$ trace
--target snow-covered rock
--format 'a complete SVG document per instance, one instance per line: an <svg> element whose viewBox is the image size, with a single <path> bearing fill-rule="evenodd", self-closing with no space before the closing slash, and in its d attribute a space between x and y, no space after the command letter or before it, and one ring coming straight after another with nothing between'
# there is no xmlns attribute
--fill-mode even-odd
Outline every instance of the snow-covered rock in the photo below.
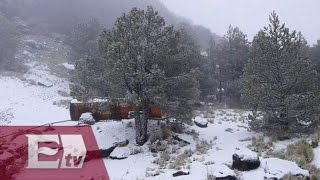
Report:
<svg viewBox="0 0 320 180"><path fill-rule="evenodd" d="M208 127L208 120L205 118L203 118L199 116L195 117L194 120L195 125L197 125L199 127L204 128Z"/></svg>
<svg viewBox="0 0 320 180"><path fill-rule="evenodd" d="M85 122L93 121L94 123L94 117L93 119L92 113L85 113L81 114L81 115L79 120Z"/></svg>
<svg viewBox="0 0 320 180"><path fill-rule="evenodd" d="M222 179L223 178L236 179L236 175L235 172L225 165L221 164L223 165L212 165L208 166L208 175L211 176L212 176L217 179L218 178Z"/></svg>
<svg viewBox="0 0 320 180"><path fill-rule="evenodd" d="M267 158L262 161L262 167L264 168L265 172L265 177L268 178L275 178L279 179L286 175L287 174L291 174L296 176L299 175L305 177L309 177L309 172L306 170L302 169L294 162L289 161L276 158Z"/></svg>
<svg viewBox="0 0 320 180"><path fill-rule="evenodd" d="M111 156L119 158L122 158L130 156L131 153L130 148L126 147L121 147L123 148L115 148L113 152L112 151Z"/></svg>
<svg viewBox="0 0 320 180"><path fill-rule="evenodd" d="M261 163L258 154L248 149L244 148L243 149L239 149L232 157L233 158L233 162L232 167L235 169L242 171L247 171L259 168L260 164Z"/></svg>
<svg viewBox="0 0 320 180"><path fill-rule="evenodd" d="M255 152L254 152L247 148L241 148L243 149L238 149L236 152L236 153L241 160L256 160L258 158L258 154Z"/></svg>
<svg viewBox="0 0 320 180"><path fill-rule="evenodd" d="M62 67L63 65L66 69L73 70L75 69L75 66L71 64L67 63L62 63Z"/></svg>

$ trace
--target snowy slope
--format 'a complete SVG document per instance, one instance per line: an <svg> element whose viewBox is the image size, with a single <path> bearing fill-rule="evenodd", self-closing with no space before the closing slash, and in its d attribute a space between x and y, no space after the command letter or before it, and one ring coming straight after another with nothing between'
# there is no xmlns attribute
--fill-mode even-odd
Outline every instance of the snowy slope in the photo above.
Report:
<svg viewBox="0 0 320 180"><path fill-rule="evenodd" d="M39 125L52 122L70 119L67 103L71 98L67 96L62 96L60 92L69 93L69 82L67 78L57 76L53 73L58 72L67 71L66 67L62 65L58 66L59 63L66 62L66 58L62 55L67 53L67 49L63 48L63 44L52 37L40 36L24 36L21 41L21 48L16 57L20 61L30 68L25 74L21 75L17 73L15 76L0 76L0 98L1 102L0 107L0 112L7 112L4 118L8 120L1 124L20 125Z"/></svg>
<svg viewBox="0 0 320 180"><path fill-rule="evenodd" d="M68 119L68 110L62 107L54 106L53 102L59 98L57 92L56 95L53 91L43 87L31 85L16 78L4 77L0 77L0 98L1 100L0 111L10 109L10 113L12 113L11 121L10 125L39 125L47 123L61 120Z"/></svg>

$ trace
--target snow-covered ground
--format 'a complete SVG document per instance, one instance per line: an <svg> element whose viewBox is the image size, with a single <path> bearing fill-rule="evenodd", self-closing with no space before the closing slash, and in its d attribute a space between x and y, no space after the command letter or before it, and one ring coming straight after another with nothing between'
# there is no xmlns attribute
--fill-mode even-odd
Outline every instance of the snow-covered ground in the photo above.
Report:
<svg viewBox="0 0 320 180"><path fill-rule="evenodd" d="M195 125L191 126L186 125L185 133L176 135L192 144L187 145L173 144L165 141L161 142L169 145L166 150L169 154L169 158L161 168L156 161L163 156L163 152L152 153L149 147L151 142L149 141L143 146L139 147L135 145L134 120L99 122L92 126L95 136L100 148L108 148L121 141L129 140L129 144L124 147L117 147L111 155L118 157L129 157L122 160L103 159L112 180L133 179L171 179L177 170L170 168L170 164L174 164L180 156L185 158L180 170L191 173L189 175L177 177L176 179L207 179L211 176L221 177L229 175L233 175L246 180L257 180L266 178L280 178L289 172L308 174L305 170L300 169L295 163L274 158L266 158L260 157L261 165L258 169L246 172L235 171L230 169L233 154L237 153L246 158L257 156L248 147L251 142L252 137L258 137L262 135L249 131L247 120L248 112L229 109L207 108L207 112L198 112L197 121L204 123L208 122L208 128L201 128ZM68 96L69 90L69 82L66 78L58 77L57 72L70 70L75 67L67 63L66 59L61 59L57 62L50 61L56 57L52 52L58 52L61 44L53 41L46 42L37 37L25 37L25 43L19 55L31 69L21 77L0 76L0 118L5 119L4 125L40 125L69 119L68 102L72 99ZM150 121L149 126L150 134L161 130L161 126L154 121ZM314 164L320 167L320 148L316 148ZM289 143L275 143L276 149L285 148ZM36 45L37 50L30 48L30 44ZM59 125L76 124L76 122L59 124ZM193 152L187 156L181 156L188 152ZM54 57L48 60L47 56Z"/></svg>
<svg viewBox="0 0 320 180"><path fill-rule="evenodd" d="M235 175L241 179L250 180L263 180L266 178L281 178L285 175L291 173L296 173L308 175L307 171L300 168L293 162L288 161L275 158L264 158L260 157L261 165L258 169L245 172L235 171L230 169L232 162L232 155L236 153L246 158L256 157L258 155L247 148L251 141L244 141L250 138L260 136L258 134L248 131L246 122L242 121L247 113L240 113L230 110L212 110L215 115L214 122L209 123L208 128L200 128L196 126L187 126L187 130L193 130L199 133L198 139L193 139L193 135L181 134L177 134L183 139L192 143L181 148L175 153L171 153L170 157L176 157L182 154L189 149L193 152L192 156L188 158L189 160L182 168L183 171L190 172L190 175L178 177L177 179L208 179L208 175L224 177L230 175ZM108 159L104 160L111 178L116 180L125 179L173 179L172 174L178 171L170 168L170 163L174 162L173 158L169 160L165 168L160 168L158 164L152 162L162 155L160 153L151 153L148 147L151 142L147 142L144 146L140 147L135 146L134 141L134 130L132 126L127 124L132 124L134 120L129 120L122 122L101 122L93 126L96 138L101 148L111 147L115 142L119 142L128 139L130 143L125 147L120 147L114 151L111 155L119 157L129 157L121 161ZM197 150L196 145L202 140L207 141L211 146L207 152L202 153ZM150 132L156 132L156 129L160 129L160 126L152 122L149 128L151 128ZM141 152L135 155L130 155L138 147ZM169 146L170 153L173 147ZM156 174L160 172L156 177L151 174Z"/></svg>
<svg viewBox="0 0 320 180"><path fill-rule="evenodd" d="M29 69L26 73L21 76L0 76L0 97L1 101L0 108L0 112L7 112L6 122L2 122L2 124L19 125L39 125L51 122L70 119L66 103L72 99L66 96L62 96L60 92L69 93L69 81L65 78L58 77L53 74L52 68L66 70L64 66L54 67L52 65L60 61L66 61L66 59L53 60L55 55L61 53L60 49L61 43L57 42L50 38L38 36L27 36L22 39L21 48L17 57L17 59L24 63Z"/></svg>

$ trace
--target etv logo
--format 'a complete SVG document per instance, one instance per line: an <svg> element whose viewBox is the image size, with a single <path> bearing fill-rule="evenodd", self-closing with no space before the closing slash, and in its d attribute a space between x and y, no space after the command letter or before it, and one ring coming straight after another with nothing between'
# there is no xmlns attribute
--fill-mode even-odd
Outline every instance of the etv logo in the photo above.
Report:
<svg viewBox="0 0 320 180"><path fill-rule="evenodd" d="M28 142L28 164L27 169L59 169L59 164L61 169L78 169L82 168L87 152L82 135L41 135L27 134ZM58 154L60 150L63 150L63 154L61 158L57 158L55 161L51 160L43 161L39 160L39 155L54 156ZM55 148L45 147L39 147L39 144L45 144L43 145L56 143L58 146L62 146L62 149L57 147Z"/></svg>

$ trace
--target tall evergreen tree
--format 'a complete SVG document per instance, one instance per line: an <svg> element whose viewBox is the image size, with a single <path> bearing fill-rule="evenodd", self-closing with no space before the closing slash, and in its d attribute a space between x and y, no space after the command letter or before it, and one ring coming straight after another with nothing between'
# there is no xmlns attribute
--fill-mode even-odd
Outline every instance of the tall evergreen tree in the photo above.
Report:
<svg viewBox="0 0 320 180"><path fill-rule="evenodd" d="M155 104L159 106L169 114L181 120L187 120L191 118L185 116L191 112L191 104L192 100L197 99L199 94L198 90L197 71L193 69L192 63L194 59L193 47L183 39L182 32L176 30L171 26L166 26L165 21L152 7L148 7L146 11L134 7L128 14L124 14L118 18L113 29L110 31L104 30L100 36L99 45L100 49L104 56L107 66L107 80L110 84L111 90L110 97L118 97L120 91L125 94L135 106L134 112L136 131L136 142L140 145L144 144L147 140L147 131L148 109L151 104ZM143 110L140 116L140 106Z"/></svg>
<svg viewBox="0 0 320 180"><path fill-rule="evenodd" d="M217 67L216 71L216 75L219 82L218 88L219 92L218 93L219 100L221 103L223 95L227 97L229 102L232 101L239 104L241 95L240 90L240 77L242 76L244 67L248 60L249 56L250 45L247 39L247 37L239 28L230 26L222 42L218 44L214 47L213 52L215 51L215 59Z"/></svg>
<svg viewBox="0 0 320 180"><path fill-rule="evenodd" d="M270 24L258 33L254 38L252 46L252 57L246 66L243 78L243 86L242 91L244 100L248 106L255 110L260 110L266 113L265 118L261 121L255 120L251 121L254 128L262 128L265 130L280 130L277 132L295 132L304 129L300 127L307 127L311 128L319 122L318 111L319 104L318 91L318 86L317 82L318 74L314 71L311 63L307 56L306 42L300 32L290 31L285 25L280 23L277 13L273 12L270 17Z"/></svg>

